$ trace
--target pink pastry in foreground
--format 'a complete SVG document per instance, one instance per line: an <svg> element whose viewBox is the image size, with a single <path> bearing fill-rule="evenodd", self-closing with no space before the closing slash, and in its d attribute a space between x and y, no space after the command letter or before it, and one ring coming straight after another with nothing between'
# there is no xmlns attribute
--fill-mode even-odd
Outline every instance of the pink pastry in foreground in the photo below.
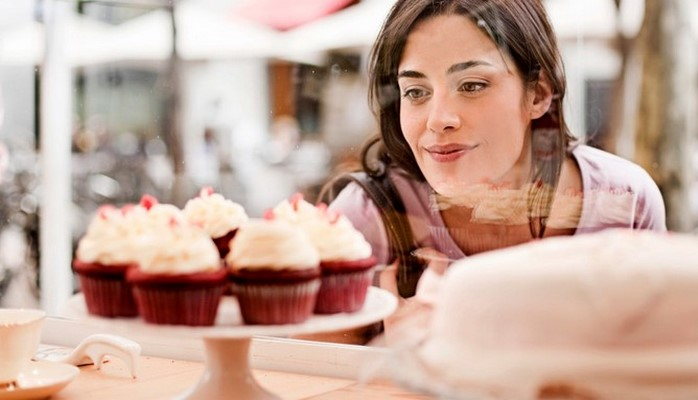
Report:
<svg viewBox="0 0 698 400"><path fill-rule="evenodd" d="M221 258L225 258L229 250L229 245L237 230L240 225L249 219L244 209L241 205L223 197L222 195L214 192L212 188L208 187L204 187L200 191L197 197L190 199L186 204L183 210L185 216L189 223L201 226L213 240L217 247Z"/></svg>
<svg viewBox="0 0 698 400"><path fill-rule="evenodd" d="M545 398L674 400L698 398L698 330L694 322L698 319L698 260L695 256L698 240L697 235L623 229L613 229L590 234L555 237L465 258L452 264L434 290L433 314L421 328L424 332L411 349L401 345L411 355L398 366L412 384L437 390L444 399L455 395L488 400ZM411 332L421 329L419 325L411 325Z"/></svg>
<svg viewBox="0 0 698 400"><path fill-rule="evenodd" d="M347 218L335 211L328 210L325 204L314 205L304 200L302 194L297 194L282 202L265 214L265 218L286 221L300 228L307 236L319 254L322 280L314 312L320 314L330 314L342 312L354 312L360 310L364 305L368 289L372 282L376 260L372 255L371 246L360 232L356 230Z"/></svg>
<svg viewBox="0 0 698 400"><path fill-rule="evenodd" d="M251 220L241 226L232 243L231 250L226 259L233 294L237 297L244 324L287 324L304 322L312 315L320 283L319 255L307 237L296 227L281 221Z"/></svg>

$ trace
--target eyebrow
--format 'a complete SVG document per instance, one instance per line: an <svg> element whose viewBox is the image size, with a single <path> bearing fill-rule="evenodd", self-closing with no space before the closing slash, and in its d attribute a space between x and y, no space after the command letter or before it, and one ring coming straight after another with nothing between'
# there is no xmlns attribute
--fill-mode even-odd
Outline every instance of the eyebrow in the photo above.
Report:
<svg viewBox="0 0 698 400"><path fill-rule="evenodd" d="M454 64L447 69L447 74L451 74L457 72L462 71L478 66L491 66L493 65L485 61L477 60L470 61ZM403 78L423 78L426 76L422 73L417 71L409 70L405 70L399 72L397 76L398 79Z"/></svg>
<svg viewBox="0 0 698 400"><path fill-rule="evenodd" d="M450 74L461 71L478 66L491 66L493 65L485 61L477 60L473 60L466 62L455 64L448 68L447 74Z"/></svg>

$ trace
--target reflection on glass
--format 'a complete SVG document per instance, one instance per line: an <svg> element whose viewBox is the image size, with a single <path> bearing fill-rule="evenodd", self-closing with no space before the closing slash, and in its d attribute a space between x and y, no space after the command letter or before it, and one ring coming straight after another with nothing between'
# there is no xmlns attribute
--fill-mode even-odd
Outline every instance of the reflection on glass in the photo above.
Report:
<svg viewBox="0 0 698 400"><path fill-rule="evenodd" d="M70 93L57 93L58 98L71 99L70 202L60 211L70 216L70 225L63 228L74 250L100 206L136 204L145 193L181 208L206 185L243 206L252 217L261 217L266 210L298 191L314 202L325 182L337 172L355 170L360 166L362 145L379 129L367 102L369 48L388 9L362 16L357 10L377 6L374 0L362 0L285 32L250 20L247 34L235 34L222 15L232 14L241 1L210 1L184 2L172 12L177 16L178 54L172 51L171 11L158 1L79 2L65 23L65 32L92 40L69 40L64 55L69 58ZM675 139L677 132L695 132L688 108L695 95L695 80L654 86L633 81L633 60L655 19L646 19L643 27L591 25L605 13L567 1L548 1L548 6L566 68L568 91L563 108L571 131L580 139L642 164L658 183L667 202L667 222L670 230L691 231L697 226L695 146L689 139ZM5 2L0 23L0 85L3 91L0 163L2 178L0 189L0 306L39 305L41 290L50 290L50 281L40 286L41 251L39 237L40 196L52 195L40 191L41 137L50 134L51 123L41 119L40 102L43 75L41 37L50 10L32 2ZM525 187L482 186L455 196L433 196L431 205L440 211L467 208L468 212L446 213L444 218L465 218L481 228L474 241L472 231L430 232L436 237L448 234L458 243L472 243L465 253L476 253L496 248L505 224L517 243L529 238L528 204L552 194L532 199ZM605 226L626 225L642 211L626 191L601 189L581 196L579 191L562 191L549 212L534 215L545 220L553 234L565 232L593 219L593 209L611 210L599 222ZM676 70L667 76L689 76L696 66L680 55L694 51L682 45L695 40L695 33L676 22L663 37L678 38L672 51L649 50L652 59L663 59ZM358 43L348 39L338 30L302 39L300 29L331 18L351 20L352 13L361 23L348 23L354 28L369 26L375 29ZM217 31L193 20L205 17L231 40L191 40L187 32L194 25L199 36ZM678 149L675 166L656 149ZM10 57L12 48L36 49L17 58ZM547 147L549 138L540 133L533 146ZM663 115L673 118L660 124L650 115ZM660 87L669 87L665 100L658 100ZM577 22L586 14L593 16L588 25ZM56 261L69 273L69 260ZM621 8L623 15L642 8ZM623 96L626 104L621 111L617 105ZM617 12L610 3L599 6ZM651 13L658 19L664 8ZM652 102L638 105L630 99ZM94 57L108 53L110 59ZM580 229L597 229L594 224Z"/></svg>

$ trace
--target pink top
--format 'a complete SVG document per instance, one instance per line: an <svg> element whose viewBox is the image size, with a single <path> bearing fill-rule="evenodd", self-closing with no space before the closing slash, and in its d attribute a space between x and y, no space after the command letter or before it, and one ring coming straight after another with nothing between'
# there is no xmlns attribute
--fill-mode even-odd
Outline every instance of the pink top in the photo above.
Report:
<svg viewBox="0 0 698 400"><path fill-rule="evenodd" d="M665 208L662 196L656 184L645 170L633 163L616 155L585 145L578 145L571 151L581 171L583 193L582 212L575 234L594 232L609 228L624 228L666 231ZM463 251L456 245L435 204L435 197L428 183L410 179L402 174L391 172L390 176L405 205L414 237L420 247L431 247L454 259L466 257ZM388 239L378 209L358 185L351 183L341 192L329 207L345 214L371 245L379 263L388 263Z"/></svg>

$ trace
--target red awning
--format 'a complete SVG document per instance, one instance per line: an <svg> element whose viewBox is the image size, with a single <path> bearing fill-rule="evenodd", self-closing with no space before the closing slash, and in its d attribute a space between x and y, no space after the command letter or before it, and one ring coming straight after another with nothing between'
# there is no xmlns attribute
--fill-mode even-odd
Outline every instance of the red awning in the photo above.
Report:
<svg viewBox="0 0 698 400"><path fill-rule="evenodd" d="M235 15L247 18L267 25L279 30L287 30L335 12L357 2L357 0L248 0L233 10Z"/></svg>

